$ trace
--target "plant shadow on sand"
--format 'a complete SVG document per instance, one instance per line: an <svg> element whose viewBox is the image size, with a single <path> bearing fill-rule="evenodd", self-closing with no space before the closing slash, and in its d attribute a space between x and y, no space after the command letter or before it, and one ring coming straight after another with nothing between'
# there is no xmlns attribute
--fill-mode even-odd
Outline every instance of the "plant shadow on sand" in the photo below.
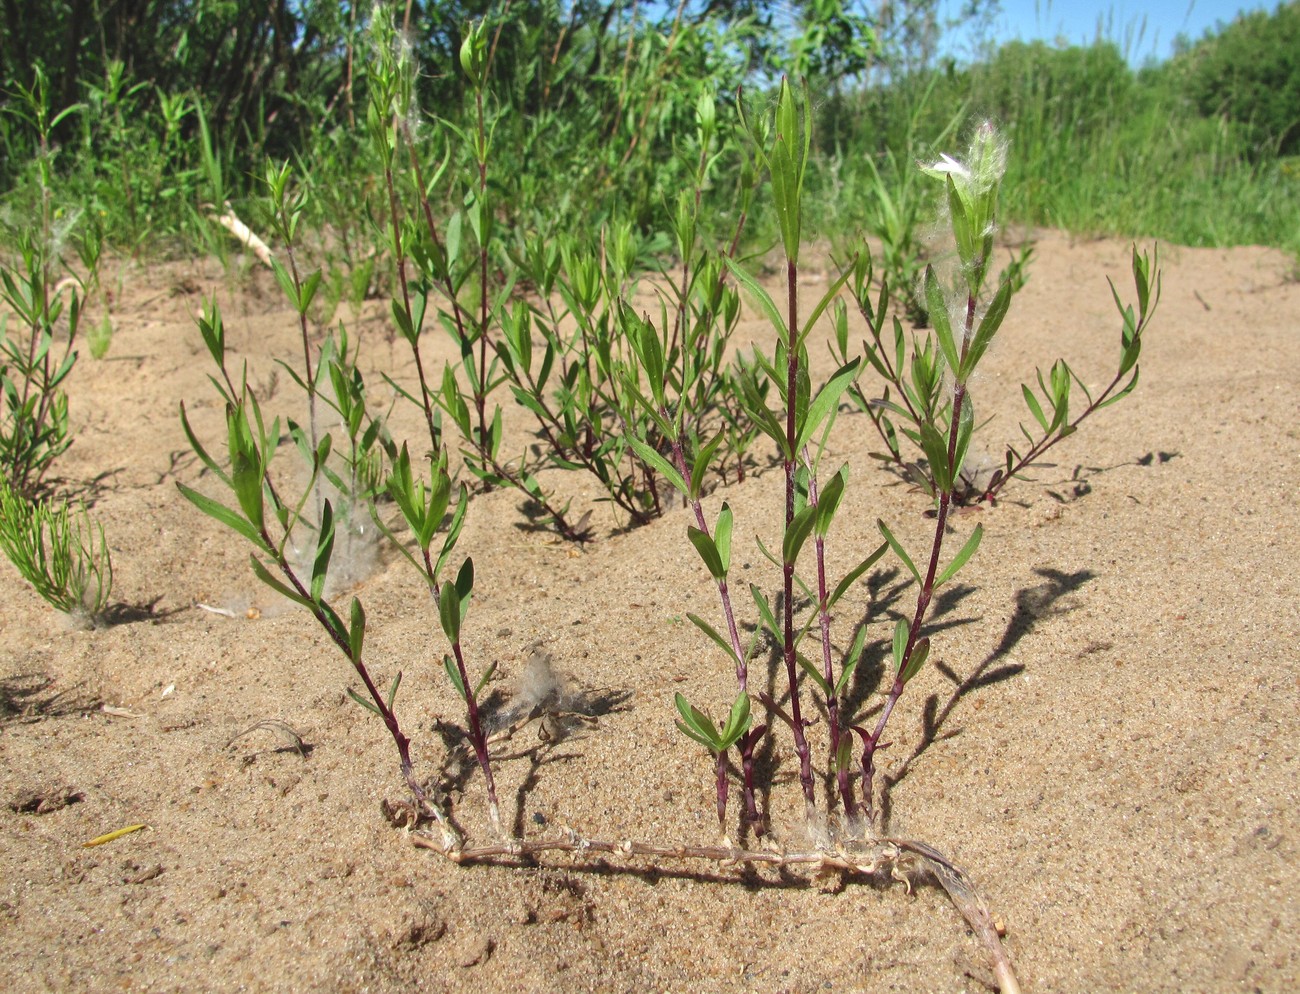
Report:
<svg viewBox="0 0 1300 994"><path fill-rule="evenodd" d="M881 809L881 827L886 830L890 822L893 788L907 777L917 759L938 739L960 734L960 728L939 735L964 697L975 690L1011 679L1023 672L1025 668L1020 662L996 666L1041 620L1072 611L1073 607L1060 605L1060 601L1097 576L1088 568L1069 574L1049 567L1041 567L1034 570L1045 582L1020 589L1015 596L1016 607L998 645L964 678L944 662L936 660L936 667L954 686L946 702L940 707L938 694L930 694L922 708L922 738L903 762L883 778Z"/></svg>
<svg viewBox="0 0 1300 994"><path fill-rule="evenodd" d="M12 722L30 722L44 719L80 715L96 710L102 701L87 691L84 684L78 684L62 690L53 690L57 679L45 673L29 672L0 678L0 725Z"/></svg>

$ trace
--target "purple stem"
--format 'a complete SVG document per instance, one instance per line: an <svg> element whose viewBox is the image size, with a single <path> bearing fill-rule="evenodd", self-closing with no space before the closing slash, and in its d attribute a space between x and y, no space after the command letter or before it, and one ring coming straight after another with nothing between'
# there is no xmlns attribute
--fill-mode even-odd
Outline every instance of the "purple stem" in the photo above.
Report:
<svg viewBox="0 0 1300 994"><path fill-rule="evenodd" d="M737 660L736 676L739 689L747 692L747 670L746 655L742 646L727 583L724 577L716 582L732 648ZM753 750L758 738L745 734L739 742L742 762L744 803L746 820L762 829L755 799L753 783ZM679 471L687 481L692 476L680 437L672 439L673 456ZM719 788L719 819L725 824L726 789L725 782L725 753L719 755L718 766ZM698 528L707 535L711 536L699 497L690 497ZM667 411L660 412L667 418Z"/></svg>
<svg viewBox="0 0 1300 994"><path fill-rule="evenodd" d="M831 619L828 608L828 589L826 577L824 537L819 534L815 539L818 581L818 607L823 661L823 676L827 684L832 688L826 699L830 745L830 758L832 767L836 772L837 786L845 809L845 813L850 822L857 821L858 810L847 768L840 768L838 761L841 737L838 697L833 669L831 650ZM815 507L818 502L818 486L812 464L805 449L803 455L809 474L809 503Z"/></svg>
<svg viewBox="0 0 1300 994"><path fill-rule="evenodd" d="M796 753L800 761L800 777L807 811L811 817L815 810L815 794L809 747L805 736L799 695L793 611L794 591L794 562L783 563L783 628L784 658L790 692L791 725ZM799 367L798 282L797 263L792 259L787 259L788 324L786 412L786 452L784 458L786 483L785 526L787 530L793 521L796 483L796 460L794 451L797 438L797 384Z"/></svg>
<svg viewBox="0 0 1300 994"><path fill-rule="evenodd" d="M916 646L932 597L947 520L952 501L957 467L953 466L955 460L961 413L966 394L965 384L959 380L954 386L952 413L948 436L947 460L952 470L948 487L940 492L932 550L925 579L921 587L903 656L890 691L873 732L865 738L861 763L863 775L863 796L869 816L874 812L874 752L881 747L880 741L893 710L905 687L903 677ZM965 358L973 326L977 299L974 293L969 293L967 301L961 358Z"/></svg>

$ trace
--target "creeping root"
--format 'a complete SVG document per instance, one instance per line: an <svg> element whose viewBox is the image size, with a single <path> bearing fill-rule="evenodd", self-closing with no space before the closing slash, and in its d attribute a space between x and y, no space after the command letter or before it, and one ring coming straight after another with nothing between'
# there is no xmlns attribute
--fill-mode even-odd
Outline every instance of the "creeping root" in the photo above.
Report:
<svg viewBox="0 0 1300 994"><path fill-rule="evenodd" d="M728 845L705 846L652 844L628 840L608 841L587 838L568 828L561 837L549 839L509 839L497 844L460 848L418 833L411 836L417 847L436 850L455 863L513 863L549 852L568 853L579 859L596 855L629 858L704 860L724 865L761 864L782 867L806 866L818 873L834 872L870 876L886 871L911 887L905 871L923 868L933 875L984 947L1002 994L1020 994L1020 986L988 906L965 872L927 843L901 839L884 838L804 851L752 850Z"/></svg>

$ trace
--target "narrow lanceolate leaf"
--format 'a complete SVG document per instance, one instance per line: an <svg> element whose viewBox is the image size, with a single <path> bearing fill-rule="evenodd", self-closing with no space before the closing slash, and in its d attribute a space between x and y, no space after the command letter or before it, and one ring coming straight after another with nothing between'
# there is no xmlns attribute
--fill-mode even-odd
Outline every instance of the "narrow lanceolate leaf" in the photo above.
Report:
<svg viewBox="0 0 1300 994"><path fill-rule="evenodd" d="M266 549L265 543L259 532L243 517L239 513L179 482L177 486L182 495L201 511L245 537L260 549Z"/></svg>
<svg viewBox="0 0 1300 994"><path fill-rule="evenodd" d="M719 737L720 751L730 748L747 730L751 723L751 712L750 699L748 693L742 690L733 704L727 720Z"/></svg>
<svg viewBox="0 0 1300 994"><path fill-rule="evenodd" d="M909 631L909 625L905 619L899 618L896 622L893 634L892 645L892 654L895 672L900 672L903 665Z"/></svg>
<svg viewBox="0 0 1300 994"><path fill-rule="evenodd" d="M477 699L482 690L487 684L495 673L498 665L495 661L488 666L474 688L474 694Z"/></svg>
<svg viewBox="0 0 1300 994"><path fill-rule="evenodd" d="M399 670L395 675L390 685L386 698L386 705L390 712L392 711L396 695L400 687L403 676L403 672Z"/></svg>
<svg viewBox="0 0 1300 994"><path fill-rule="evenodd" d="M783 538L783 564L787 565L794 564L797 560L800 550L811 532L816 520L817 510L815 506L808 506L798 513L787 529Z"/></svg>
<svg viewBox="0 0 1300 994"><path fill-rule="evenodd" d="M801 653L796 656L798 662L805 672L816 684L825 698L830 698L833 692L830 685L814 663Z"/></svg>
<svg viewBox="0 0 1300 994"><path fill-rule="evenodd" d="M714 752L721 751L721 744L719 735L708 716L691 705L682 694L678 693L675 696L675 705L683 720L676 722L678 728L690 738Z"/></svg>
<svg viewBox="0 0 1300 994"><path fill-rule="evenodd" d="M1096 409L1099 410L1112 404L1118 401L1129 394L1137 386L1139 377L1140 367L1133 368L1133 376L1125 386L1119 391L1110 397L1098 404Z"/></svg>
<svg viewBox="0 0 1300 994"><path fill-rule="evenodd" d="M724 502L715 526L714 541L721 562L722 570L724 576L729 570L731 558L731 542L733 530L733 515L728 503Z"/></svg>
<svg viewBox="0 0 1300 994"><path fill-rule="evenodd" d="M460 597L454 583L444 583L441 588L439 603L440 620L443 630L450 642L454 644L459 642L460 627L461 623ZM463 697L464 691L463 685L460 689Z"/></svg>
<svg viewBox="0 0 1300 994"><path fill-rule="evenodd" d="M1012 286L1010 280L1003 280L994 298L979 325L961 364L960 381L965 382L976 367L992 341L1007 313L1012 295Z"/></svg>
<svg viewBox="0 0 1300 994"><path fill-rule="evenodd" d="M822 489L818 497L815 530L818 536L825 538L843 495L848 468L846 464L833 476Z"/></svg>
<svg viewBox="0 0 1300 994"><path fill-rule="evenodd" d="M766 597L756 585L751 583L750 588L752 597L759 612L763 625L773 636L777 637L780 630L771 607Z"/></svg>
<svg viewBox="0 0 1300 994"><path fill-rule="evenodd" d="M924 287L927 307L943 356L949 367L956 376L960 365L943 288L932 265L927 267L924 278Z"/></svg>
<svg viewBox="0 0 1300 994"><path fill-rule="evenodd" d="M739 662L731 645L717 630L696 615L688 613L687 618L717 644L732 661L738 664Z"/></svg>
<svg viewBox="0 0 1300 994"><path fill-rule="evenodd" d="M950 492L952 483L952 468L948 464L947 441L934 426L927 422L921 425L921 445L929 464L930 472L937 490L941 492Z"/></svg>
<svg viewBox="0 0 1300 994"><path fill-rule="evenodd" d="M326 500L323 505L323 509L318 538L316 555L313 564L310 588L312 600L318 602L322 599L334 542L335 532L332 507L330 501Z"/></svg>
<svg viewBox="0 0 1300 994"><path fill-rule="evenodd" d="M354 597L351 602L349 636L349 646L351 657L354 662L360 660L362 656L366 626L366 617L361 603L358 598Z"/></svg>
<svg viewBox="0 0 1300 994"><path fill-rule="evenodd" d="M1031 413L1038 422L1044 431L1048 431L1048 422L1037 399L1034 395L1030 387L1026 384L1022 384L1022 392L1027 405Z"/></svg>
<svg viewBox="0 0 1300 994"><path fill-rule="evenodd" d="M930 646L930 641L927 637L919 639L914 647L912 654L902 674L902 680L904 684L908 683L920 670L928 657Z"/></svg>
<svg viewBox="0 0 1300 994"><path fill-rule="evenodd" d="M353 701L370 711L376 714L381 714L378 708L373 702L368 700L349 687L346 692Z"/></svg>
<svg viewBox="0 0 1300 994"><path fill-rule="evenodd" d="M832 302L836 302L842 307L842 300L839 296L839 292L852 274L852 269L848 269L831 284L808 316L798 338L802 344L816 323Z"/></svg>
<svg viewBox="0 0 1300 994"><path fill-rule="evenodd" d="M832 593L827 604L828 610L833 607L836 603L865 572L881 558L889 547L888 541L878 547L862 561L858 564L841 580Z"/></svg>
<svg viewBox="0 0 1300 994"><path fill-rule="evenodd" d="M722 563L718 550L713 540L703 531L693 526L688 526L688 538L695 547L714 580L724 580L726 576L726 570Z"/></svg>
<svg viewBox="0 0 1300 994"><path fill-rule="evenodd" d="M839 400L845 389L856 379L860 358L855 358L836 372L808 407L807 413L800 428L795 448L799 450L813 438L828 415L838 407Z"/></svg>
<svg viewBox="0 0 1300 994"><path fill-rule="evenodd" d="M920 574L912 560L894 536L882 519L878 519L877 525L889 546L907 568L918 583L922 582Z"/></svg>
<svg viewBox="0 0 1300 994"><path fill-rule="evenodd" d="M645 442L629 434L628 443L641 461L651 467L673 485L682 494L688 494L687 485L682 475L671 464L668 460Z"/></svg>
<svg viewBox="0 0 1300 994"><path fill-rule="evenodd" d="M311 609L316 606L311 599L302 595L275 577L256 556L249 555L252 567L256 576L264 583L286 598L307 608Z"/></svg>
<svg viewBox="0 0 1300 994"><path fill-rule="evenodd" d="M183 401L180 405L180 415L183 428L192 449L208 469L224 484L228 487L233 486L228 475L208 453L195 434L188 420L187 413ZM181 485L182 493L186 488Z"/></svg>
<svg viewBox="0 0 1300 994"><path fill-rule="evenodd" d="M444 667L449 679L463 700L467 700L467 693L465 685L460 675L459 669L454 659L449 655L444 655ZM446 584L443 589L445 590L451 584Z"/></svg>
<svg viewBox="0 0 1300 994"><path fill-rule="evenodd" d="M836 695L843 693L849 684L855 671L861 660L864 648L867 629L865 625L860 625L851 648L845 657L841 674L836 683L835 690Z"/></svg>
<svg viewBox="0 0 1300 994"><path fill-rule="evenodd" d="M699 449L695 454L691 471L690 490L689 497L695 499L700 493L703 480L716 452L725 436L725 431L719 431L712 440ZM721 539L718 545L721 551Z"/></svg>
<svg viewBox="0 0 1300 994"><path fill-rule="evenodd" d="M958 553L936 580L935 589L941 586L953 577L960 570L976 551L982 538L983 528L982 524L977 524L971 535Z"/></svg>
<svg viewBox="0 0 1300 994"><path fill-rule="evenodd" d="M738 263L729 256L724 256L724 261L732 275L748 292L751 297L758 305L764 315L777 330L785 342L789 342L789 331L778 307L773 299L759 283Z"/></svg>
<svg viewBox="0 0 1300 994"><path fill-rule="evenodd" d="M959 419L957 438L951 470L953 482L958 479L962 470L974 429L974 417L973 402L970 395L965 395Z"/></svg>

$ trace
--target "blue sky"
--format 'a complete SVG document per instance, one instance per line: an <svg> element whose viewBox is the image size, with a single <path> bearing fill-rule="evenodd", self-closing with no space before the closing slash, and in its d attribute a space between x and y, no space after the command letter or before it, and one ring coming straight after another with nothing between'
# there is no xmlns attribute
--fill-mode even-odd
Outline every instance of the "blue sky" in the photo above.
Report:
<svg viewBox="0 0 1300 994"><path fill-rule="evenodd" d="M1275 9L1277 2L1257 2L1253 0L1066 0L1002 0L1000 14L996 17L990 38L996 42L1039 39L1050 42L1060 40L1070 44L1085 44L1097 39L1099 23L1102 36L1119 44L1134 66L1153 56L1161 61L1171 55L1175 38L1183 33L1195 40L1219 23L1227 24L1242 10ZM944 6L952 12L960 8L960 0L945 0ZM969 54L961 51L962 39L955 39L958 56Z"/></svg>

